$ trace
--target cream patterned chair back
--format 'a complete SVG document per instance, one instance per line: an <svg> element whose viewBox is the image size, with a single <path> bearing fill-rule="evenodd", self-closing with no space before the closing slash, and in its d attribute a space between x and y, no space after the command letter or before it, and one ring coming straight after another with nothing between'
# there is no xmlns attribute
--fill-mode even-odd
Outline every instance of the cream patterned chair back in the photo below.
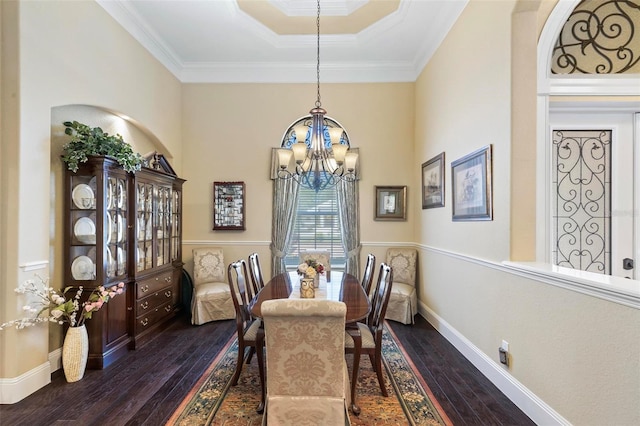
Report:
<svg viewBox="0 0 640 426"><path fill-rule="evenodd" d="M194 291L191 308L192 312L192 324L200 325L210 321L235 318L235 312L226 277L226 266L224 262L223 249L218 247L207 247L193 250L194 267L193 274Z"/></svg>
<svg viewBox="0 0 640 426"><path fill-rule="evenodd" d="M329 251L306 250L300 252L300 263L306 262L308 259L312 259L317 262L322 263L325 269L325 274L327 281L330 281L330 277L331 267L330 261L331 255Z"/></svg>
<svg viewBox="0 0 640 426"><path fill-rule="evenodd" d="M264 324L266 344L267 398L265 412L267 425L343 425L348 422L347 409L349 382L344 350L346 305L341 302L316 299L280 299L263 302L261 310Z"/></svg>
<svg viewBox="0 0 640 426"><path fill-rule="evenodd" d="M393 288L387 309L386 319L393 320L406 324L413 324L415 315L417 311L416 275L417 265L417 250L412 248L388 248L386 255L386 263L392 267L394 280Z"/></svg>

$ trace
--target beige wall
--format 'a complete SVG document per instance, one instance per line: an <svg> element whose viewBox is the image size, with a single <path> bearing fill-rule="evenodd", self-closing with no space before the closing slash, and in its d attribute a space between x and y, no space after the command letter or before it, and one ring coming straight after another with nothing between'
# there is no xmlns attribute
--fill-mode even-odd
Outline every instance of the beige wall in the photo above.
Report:
<svg viewBox="0 0 640 426"><path fill-rule="evenodd" d="M288 126L311 109L315 100L315 84L188 84L183 87L184 170L183 177L188 180L184 187L184 253L187 269L191 268L191 249L204 245L219 245L225 248L225 259L229 261L247 257L253 251L258 250L267 276L270 272L268 244L271 240L272 184L270 178L271 148L279 145ZM413 125L414 85L410 83L392 84L321 84L323 107L347 129L352 146L359 148L362 177L360 182L361 238L363 242L414 242L413 225L417 218L415 210L410 211L406 222L374 222L374 185L408 185L409 208L420 203L418 185L413 182L415 173L410 166L413 153ZM246 185L246 231L212 231L212 185L214 181L244 181Z"/></svg>
<svg viewBox="0 0 640 426"><path fill-rule="evenodd" d="M549 10L543 2L544 13L527 12L535 2L522 2L516 10L516 1L472 1L416 82L416 156L413 168L442 151L446 152L446 207L421 211L419 231L421 283L419 297L429 313L447 327L454 330L496 364L498 369L498 349L503 339L509 342L511 375L570 423L589 425L609 424L630 425L640 421L637 403L640 398L640 317L638 310L516 275L501 266L501 262L509 259L512 245L518 246L513 255L531 259L535 250L533 234L535 227L535 95L535 53L531 39ZM494 220L490 222L451 222L450 162L488 143L493 143L494 197ZM513 55L512 42L528 50ZM515 82L511 70L520 70ZM512 16L514 9L522 14Z"/></svg>
<svg viewBox="0 0 640 426"><path fill-rule="evenodd" d="M3 117L14 117L15 121L3 122L2 137L2 187L12 189L2 193L2 233L3 249L0 253L1 322L20 317L22 301L12 290L36 272L47 277L50 265L53 287L61 287L59 271L55 271L57 237L54 218L49 214L58 201L55 185L57 171L51 169L52 108L65 105L92 105L109 108L144 124L143 132L153 135L154 141L161 141L177 170L181 170L181 160L180 83L94 2L38 1L2 2L2 61L10 60L11 72L3 73ZM28 371L37 378L27 380L30 386L37 386L37 379L49 380L47 326L23 330L6 330L0 333L0 378L15 378ZM13 66L19 73L19 79L14 87L4 80L5 75L12 76Z"/></svg>
<svg viewBox="0 0 640 426"><path fill-rule="evenodd" d="M534 204L531 147L532 106L530 74L533 27L539 32L554 1L492 1L472 0L417 82L400 84L322 84L323 107L348 130L353 146L360 148L363 179L360 183L362 253L372 252L381 260L388 244L416 245L420 248L419 295L422 310L457 332L497 366L497 349L502 339L510 341L511 364L507 373L573 424L637 424L640 395L640 340L637 310L515 275L499 263L511 257L531 257L536 216L528 210ZM2 110L0 192L0 322L19 316L21 303L12 288L33 273L25 265L49 272L59 286L59 221L59 178L62 173L56 150L60 148L59 120L79 117L99 121L90 110L73 105L93 105L131 116L136 126L128 127L134 141L146 140L137 149L155 146L171 157L174 168L185 178L184 209L185 260L190 261L191 249L202 245L222 245L228 262L257 250L263 259L269 259L271 216L271 183L268 179L270 148L278 144L287 126L310 109L315 99L315 85L180 84L94 2L32 1L17 3L2 1L0 8L2 22L1 81ZM494 221L455 224L451 220L450 162L488 143L494 146ZM45 366L48 353L57 348L58 334L49 346L46 328L0 332L0 385ZM243 180L247 185L247 231L212 231L212 181ZM445 208L422 210L420 198L420 164L443 150L446 154ZM408 221L404 222L373 221L374 185L408 185ZM512 55L514 44L529 50L522 56Z"/></svg>

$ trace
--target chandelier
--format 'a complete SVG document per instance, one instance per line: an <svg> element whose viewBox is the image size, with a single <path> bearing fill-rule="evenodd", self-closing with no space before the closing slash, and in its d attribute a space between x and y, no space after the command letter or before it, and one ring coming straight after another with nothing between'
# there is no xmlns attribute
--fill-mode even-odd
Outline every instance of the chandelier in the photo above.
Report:
<svg viewBox="0 0 640 426"><path fill-rule="evenodd" d="M335 185L342 180L353 181L357 178L355 171L358 154L350 151L350 145L347 133L338 122L326 116L326 110L322 108L320 93L320 0L317 1L317 61L316 65L317 77L317 96L314 108L310 110L309 114L293 123L285 133L281 147L278 151L278 179L293 179L303 187L317 191ZM291 166L292 156L295 162Z"/></svg>

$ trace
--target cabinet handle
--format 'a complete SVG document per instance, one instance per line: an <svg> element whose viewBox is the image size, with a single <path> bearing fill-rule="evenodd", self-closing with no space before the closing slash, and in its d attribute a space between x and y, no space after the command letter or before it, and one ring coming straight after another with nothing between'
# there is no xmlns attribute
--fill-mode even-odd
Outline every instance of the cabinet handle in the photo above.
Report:
<svg viewBox="0 0 640 426"><path fill-rule="evenodd" d="M166 290L168 291L164 291L166 292L164 293L167 298L169 298L173 295L172 294L171 290Z"/></svg>
<svg viewBox="0 0 640 426"><path fill-rule="evenodd" d="M145 293L149 290L149 286L148 285L143 285L145 286L142 286L141 290L144 294Z"/></svg>
<svg viewBox="0 0 640 426"><path fill-rule="evenodd" d="M165 309L166 312L170 312L172 310L171 306L166 306Z"/></svg>
<svg viewBox="0 0 640 426"><path fill-rule="evenodd" d="M159 281L159 277L156 277L155 280L158 281Z"/></svg>
<svg viewBox="0 0 640 426"><path fill-rule="evenodd" d="M169 283L170 282L172 281L172 278L170 277L165 277L165 282Z"/></svg>
<svg viewBox="0 0 640 426"><path fill-rule="evenodd" d="M147 309L149 305L148 301L144 301L141 305L142 309Z"/></svg>
<svg viewBox="0 0 640 426"><path fill-rule="evenodd" d="M140 321L141 325L146 327L147 326L149 321L147 320L149 319L145 318L144 319Z"/></svg>

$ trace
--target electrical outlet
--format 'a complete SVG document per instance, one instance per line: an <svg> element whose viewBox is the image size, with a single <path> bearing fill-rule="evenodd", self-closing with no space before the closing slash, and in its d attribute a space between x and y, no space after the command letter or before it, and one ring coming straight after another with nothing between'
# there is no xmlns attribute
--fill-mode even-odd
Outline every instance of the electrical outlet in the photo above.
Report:
<svg viewBox="0 0 640 426"><path fill-rule="evenodd" d="M499 358L501 363L507 365L508 365L508 352L506 351L501 347L499 349Z"/></svg>

